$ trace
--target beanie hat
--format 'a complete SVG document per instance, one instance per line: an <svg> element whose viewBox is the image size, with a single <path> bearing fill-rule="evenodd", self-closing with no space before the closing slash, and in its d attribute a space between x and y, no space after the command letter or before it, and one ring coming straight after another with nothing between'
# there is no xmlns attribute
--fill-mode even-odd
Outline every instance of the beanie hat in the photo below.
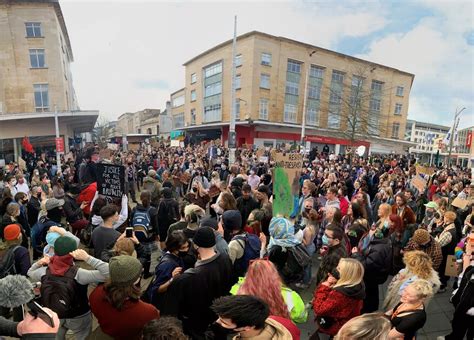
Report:
<svg viewBox="0 0 474 340"><path fill-rule="evenodd" d="M67 236L60 236L54 243L54 249L55 255L60 256L64 256L77 249L77 245L76 241L72 238Z"/></svg>
<svg viewBox="0 0 474 340"><path fill-rule="evenodd" d="M59 233L55 232L48 232L46 235L46 240L47 244L54 247L55 242L61 235Z"/></svg>
<svg viewBox="0 0 474 340"><path fill-rule="evenodd" d="M239 210L226 210L222 216L222 221L224 229L231 230L240 230L242 227L242 218L241 214Z"/></svg>
<svg viewBox="0 0 474 340"><path fill-rule="evenodd" d="M12 241L18 239L19 235L21 234L21 230L18 224L9 224L11 225L7 225L4 229L4 239L7 241Z"/></svg>
<svg viewBox="0 0 474 340"><path fill-rule="evenodd" d="M136 282L141 275L142 271L142 266L139 260L134 257L127 255L121 255L112 257L109 262L109 267L110 279L113 284L121 286L127 286L132 284Z"/></svg>
<svg viewBox="0 0 474 340"><path fill-rule="evenodd" d="M417 229L414 233L412 237L413 241L420 245L427 243L430 239L430 235L428 231L424 229Z"/></svg>
<svg viewBox="0 0 474 340"><path fill-rule="evenodd" d="M155 178L156 176L156 171L154 170L149 170L148 175L150 177Z"/></svg>
<svg viewBox="0 0 474 340"><path fill-rule="evenodd" d="M199 247L206 248L210 248L214 247L216 243L214 231L212 228L208 227L200 227L196 232L196 233L193 238L193 242Z"/></svg>
<svg viewBox="0 0 474 340"><path fill-rule="evenodd" d="M210 227L215 230L219 229L218 228L218 223L216 219L210 216L208 216L200 220L200 227Z"/></svg>

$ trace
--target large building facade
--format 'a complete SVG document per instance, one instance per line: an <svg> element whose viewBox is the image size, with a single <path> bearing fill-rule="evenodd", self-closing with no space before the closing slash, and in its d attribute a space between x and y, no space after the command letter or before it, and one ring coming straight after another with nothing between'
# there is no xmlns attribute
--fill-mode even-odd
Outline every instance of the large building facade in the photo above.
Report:
<svg viewBox="0 0 474 340"><path fill-rule="evenodd" d="M58 114L60 134L65 140L66 152L69 146L68 142L81 133L91 131L98 116L98 111L80 111L73 85L70 65L74 60L70 41L61 9L58 0L1 0L0 5L0 138L0 158L11 158L21 153L21 138L29 135L33 145L53 146L55 133L54 114Z"/></svg>
<svg viewBox="0 0 474 340"><path fill-rule="evenodd" d="M251 32L237 37L236 60L235 108L236 116L236 140L238 145L274 146L280 143L300 141L304 111L306 131L305 136L306 145L313 147L328 144L331 149L337 152L350 145L368 145L373 152L405 151L410 144L403 140L408 111L409 95L415 75L399 70L285 38L258 32ZM198 142L203 139L213 139L217 136L227 141L232 104L232 41L227 41L204 52L185 63L185 87L171 95L173 128L185 130L191 141Z"/></svg>
<svg viewBox="0 0 474 340"><path fill-rule="evenodd" d="M415 143L414 147L410 147L409 151L417 156L420 162L428 162L433 163L435 154L438 152L437 141L444 139L450 128L446 126L411 120L407 120L405 134L405 140Z"/></svg>

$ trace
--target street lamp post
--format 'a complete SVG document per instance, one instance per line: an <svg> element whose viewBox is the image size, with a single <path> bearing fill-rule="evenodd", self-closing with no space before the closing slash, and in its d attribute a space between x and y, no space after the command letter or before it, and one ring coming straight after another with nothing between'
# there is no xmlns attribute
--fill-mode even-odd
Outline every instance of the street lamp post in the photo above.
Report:
<svg viewBox="0 0 474 340"><path fill-rule="evenodd" d="M55 144L58 142L56 142L60 136L59 135L59 128L58 117L57 106L55 105L54 119L55 123L55 129L56 139ZM57 169L61 169L61 161L60 152L58 151L58 147L56 144L56 157Z"/></svg>
<svg viewBox="0 0 474 340"><path fill-rule="evenodd" d="M233 164L235 161L236 141L235 124L236 107L235 90L235 81L236 75L235 62L236 54L237 20L237 15L234 18L234 32L232 48L232 69L231 92L231 111L230 120L228 141L229 153L229 163Z"/></svg>
<svg viewBox="0 0 474 340"><path fill-rule="evenodd" d="M309 61L308 64L306 72L305 81L304 101L303 104L302 122L301 131L301 145L303 148L304 151L305 149L305 144L304 146L305 140L306 119L307 103L307 97L308 87L309 77L311 66L311 61ZM318 51L314 50L308 54L310 59L314 53L315 54Z"/></svg>
<svg viewBox="0 0 474 340"><path fill-rule="evenodd" d="M449 145L448 162L448 167L452 166L451 165L451 157L454 139L455 131L457 127L457 121L460 115L466 108L464 107L460 110L456 109L455 113L454 118L453 124L449 141Z"/></svg>

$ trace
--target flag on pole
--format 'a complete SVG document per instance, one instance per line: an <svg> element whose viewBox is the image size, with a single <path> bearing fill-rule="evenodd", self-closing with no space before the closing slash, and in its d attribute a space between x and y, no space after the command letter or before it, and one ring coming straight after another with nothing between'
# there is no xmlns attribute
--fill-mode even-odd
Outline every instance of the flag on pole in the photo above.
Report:
<svg viewBox="0 0 474 340"><path fill-rule="evenodd" d="M28 137L26 136L23 138L22 145L24 149L27 153L34 153L34 150L32 144L30 142Z"/></svg>
<svg viewBox="0 0 474 340"><path fill-rule="evenodd" d="M458 136L458 127L460 122L460 118L458 118L456 122L454 131L453 146L457 147L459 145Z"/></svg>

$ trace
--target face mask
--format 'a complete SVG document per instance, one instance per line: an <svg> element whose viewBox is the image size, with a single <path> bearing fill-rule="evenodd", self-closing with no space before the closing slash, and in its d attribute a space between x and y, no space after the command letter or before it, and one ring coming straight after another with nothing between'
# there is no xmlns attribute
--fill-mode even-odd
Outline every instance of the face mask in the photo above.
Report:
<svg viewBox="0 0 474 340"><path fill-rule="evenodd" d="M181 258L185 257L188 253L187 251L179 251L178 254L179 257Z"/></svg>
<svg viewBox="0 0 474 340"><path fill-rule="evenodd" d="M308 213L311 211L311 208L305 208L305 212Z"/></svg>
<svg viewBox="0 0 474 340"><path fill-rule="evenodd" d="M222 170L226 170L227 167L224 165L222 165L221 168Z"/></svg>
<svg viewBox="0 0 474 340"><path fill-rule="evenodd" d="M324 234L322 237L322 241L323 245L329 245L329 238Z"/></svg>
<svg viewBox="0 0 474 340"><path fill-rule="evenodd" d="M433 217L434 213L433 211L426 211L426 216L430 218Z"/></svg>
<svg viewBox="0 0 474 340"><path fill-rule="evenodd" d="M256 173L254 171L250 171L250 175L254 176L253 175Z"/></svg>
<svg viewBox="0 0 474 340"><path fill-rule="evenodd" d="M192 188L193 193L194 192L197 192L198 190L198 189L194 187L195 188Z"/></svg>

